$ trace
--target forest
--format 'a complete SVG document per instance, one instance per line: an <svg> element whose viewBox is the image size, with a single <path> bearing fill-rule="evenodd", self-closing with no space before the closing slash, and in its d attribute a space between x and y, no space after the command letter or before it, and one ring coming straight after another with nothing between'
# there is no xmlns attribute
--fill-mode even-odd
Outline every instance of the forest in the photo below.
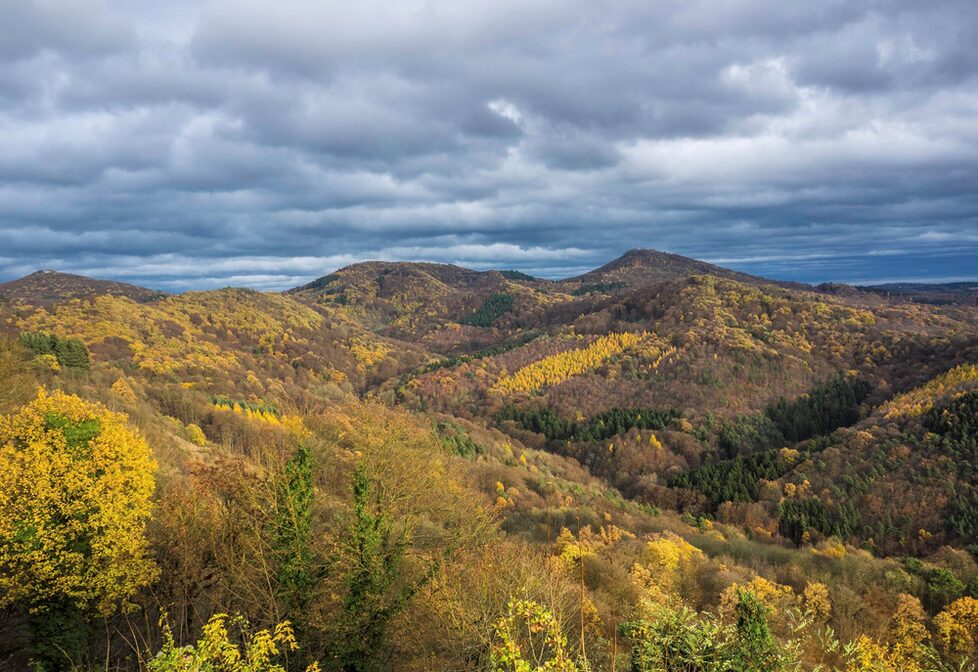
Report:
<svg viewBox="0 0 978 672"><path fill-rule="evenodd" d="M228 289L172 295L47 276L42 301L31 302L30 275L0 298L0 670L232 672L471 670L490 672L960 672L978 665L978 461L978 315L972 306L923 304L871 294L828 294L737 277L672 260L668 278L635 255L583 279L552 282L517 273L478 272L432 264L360 263L283 294Z"/></svg>

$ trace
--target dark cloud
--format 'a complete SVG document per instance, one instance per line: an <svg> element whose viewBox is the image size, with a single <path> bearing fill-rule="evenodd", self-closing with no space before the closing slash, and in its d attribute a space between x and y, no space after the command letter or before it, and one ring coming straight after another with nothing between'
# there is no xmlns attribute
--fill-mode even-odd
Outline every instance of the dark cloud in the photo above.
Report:
<svg viewBox="0 0 978 672"><path fill-rule="evenodd" d="M772 276L813 281L976 277L978 264L978 5L969 0L922 3L906 0L835 0L802 4L768 0L598 3L590 0L345 2L231 0L152 2L148 0L0 0L0 280L51 267L175 290L233 284L286 288L363 258L418 259L520 269L551 277L579 273L635 246L657 247Z"/></svg>
<svg viewBox="0 0 978 672"><path fill-rule="evenodd" d="M5 0L0 7L0 14L3 20L3 38L0 42L0 59L19 59L29 57L44 51L52 51L67 54L74 58L106 54L122 50L130 46L133 35L130 26L124 21L112 15L99 0L74 0L65 3L48 0L21 2L14 0Z"/></svg>

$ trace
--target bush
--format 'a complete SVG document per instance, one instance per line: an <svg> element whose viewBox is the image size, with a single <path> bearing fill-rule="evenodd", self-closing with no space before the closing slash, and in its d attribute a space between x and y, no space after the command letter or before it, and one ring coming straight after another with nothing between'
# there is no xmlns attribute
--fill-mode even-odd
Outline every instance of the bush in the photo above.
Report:
<svg viewBox="0 0 978 672"><path fill-rule="evenodd" d="M180 647L176 645L172 631L163 623L164 641L161 650L151 657L148 663L148 672L201 672L205 670L233 670L237 672L285 672L288 654L299 650L291 625L288 621L280 623L273 628L252 632L247 621L239 617L231 620L231 624L237 632L233 638L228 629L228 615L216 614L203 626L201 638L194 644ZM316 662L306 668L306 672L318 672L319 667ZM242 640L242 645L237 644L235 640Z"/></svg>

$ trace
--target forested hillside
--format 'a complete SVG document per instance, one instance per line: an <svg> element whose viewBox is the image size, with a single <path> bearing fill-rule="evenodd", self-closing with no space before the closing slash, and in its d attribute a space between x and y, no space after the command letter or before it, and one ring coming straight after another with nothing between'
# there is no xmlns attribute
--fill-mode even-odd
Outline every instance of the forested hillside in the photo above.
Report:
<svg viewBox="0 0 978 672"><path fill-rule="evenodd" d="M978 309L965 301L924 302L868 291L781 284L655 251L634 251L587 275L554 283L511 271L478 272L442 264L359 263L282 294L231 288L174 295L60 274L36 274L0 288L0 670L283 671L483 670L585 672L966 671L978 663Z"/></svg>

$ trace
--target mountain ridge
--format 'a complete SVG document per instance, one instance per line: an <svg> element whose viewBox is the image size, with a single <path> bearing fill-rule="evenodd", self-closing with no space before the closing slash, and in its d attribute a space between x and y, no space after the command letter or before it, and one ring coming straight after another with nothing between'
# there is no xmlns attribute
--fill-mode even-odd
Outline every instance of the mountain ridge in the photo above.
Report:
<svg viewBox="0 0 978 672"><path fill-rule="evenodd" d="M557 288L576 285L580 287L625 282L627 286L635 287L696 275L711 275L748 283L763 283L804 290L849 295L859 293L895 298L934 294L943 297L955 297L969 304L978 294L978 281L949 283L941 282L888 283L859 285L829 281L817 285L750 274L694 258L649 248L634 248L585 273L553 280L507 269L478 270L457 264L421 261L368 260L346 265L306 283L272 293L295 294L318 291L338 276L353 275L382 277L394 273L425 273L445 283L461 280L468 284L488 280L501 280ZM136 300L151 300L169 295L166 291L152 289L136 284L42 268L25 276L0 283L0 297L48 302L101 294L128 296ZM55 287L60 282L68 287Z"/></svg>
<svg viewBox="0 0 978 672"><path fill-rule="evenodd" d="M51 270L38 270L26 276L0 284L0 295L10 300L18 300L42 304L100 295L124 296L140 302L151 301L164 297L166 293L132 284Z"/></svg>

